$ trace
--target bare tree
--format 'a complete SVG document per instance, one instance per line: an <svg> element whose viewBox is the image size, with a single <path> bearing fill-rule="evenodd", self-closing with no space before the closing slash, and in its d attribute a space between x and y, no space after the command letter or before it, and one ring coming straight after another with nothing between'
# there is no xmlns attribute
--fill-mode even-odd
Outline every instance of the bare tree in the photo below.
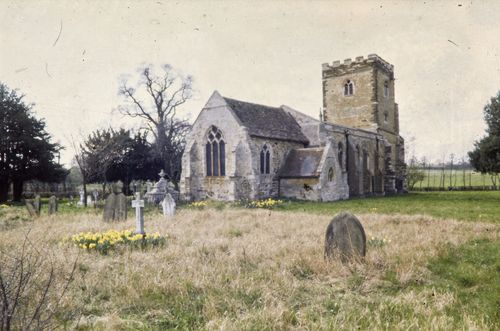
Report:
<svg viewBox="0 0 500 331"><path fill-rule="evenodd" d="M132 87L127 81L123 82L118 93L125 98L126 103L117 109L123 114L135 118L140 118L145 121L146 129L153 134L155 141L154 146L157 159L170 179L177 182L180 177L181 165L181 159L184 148L186 134L190 127L188 122L178 118L178 111L192 96L192 77L183 75L167 64L162 66L159 74L155 74L152 65L146 66L140 70L140 76L136 87Z"/></svg>

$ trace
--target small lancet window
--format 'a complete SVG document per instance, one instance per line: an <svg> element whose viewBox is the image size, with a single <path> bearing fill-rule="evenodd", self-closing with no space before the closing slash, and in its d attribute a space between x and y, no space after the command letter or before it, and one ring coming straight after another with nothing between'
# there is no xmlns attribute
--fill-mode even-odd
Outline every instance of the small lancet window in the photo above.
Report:
<svg viewBox="0 0 500 331"><path fill-rule="evenodd" d="M225 176L225 144L222 133L217 127L213 126L210 129L207 139L206 148L206 170L207 176Z"/></svg>
<svg viewBox="0 0 500 331"><path fill-rule="evenodd" d="M385 81L384 84L384 96L386 99L389 95L389 85L388 81Z"/></svg>
<svg viewBox="0 0 500 331"><path fill-rule="evenodd" d="M334 172L333 167L330 167L328 171L328 181L331 182L333 181L334 176Z"/></svg>
<svg viewBox="0 0 500 331"><path fill-rule="evenodd" d="M385 112L384 115L384 122L387 123L388 121L388 112Z"/></svg>
<svg viewBox="0 0 500 331"><path fill-rule="evenodd" d="M354 95L354 85L352 81L351 80L347 80L344 86L344 96Z"/></svg>
<svg viewBox="0 0 500 331"><path fill-rule="evenodd" d="M343 145L340 141L338 144L338 159L339 165L341 168L341 169L345 168L343 166Z"/></svg>
<svg viewBox="0 0 500 331"><path fill-rule="evenodd" d="M267 145L265 143L261 150L260 155L260 173L263 174L270 174L270 151Z"/></svg>

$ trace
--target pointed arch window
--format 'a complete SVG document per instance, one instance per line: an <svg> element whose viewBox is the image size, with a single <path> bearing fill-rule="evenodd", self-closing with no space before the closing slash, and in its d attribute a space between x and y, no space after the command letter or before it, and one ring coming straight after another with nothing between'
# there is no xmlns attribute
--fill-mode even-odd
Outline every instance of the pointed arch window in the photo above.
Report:
<svg viewBox="0 0 500 331"><path fill-rule="evenodd" d="M212 126L209 131L206 144L206 172L207 176L225 176L225 144L222 133L216 126Z"/></svg>
<svg viewBox="0 0 500 331"><path fill-rule="evenodd" d="M352 81L348 79L344 85L344 96L354 95L354 85Z"/></svg>
<svg viewBox="0 0 500 331"><path fill-rule="evenodd" d="M334 172L333 167L330 167L328 171L328 181L331 182L333 181L334 176Z"/></svg>
<svg viewBox="0 0 500 331"><path fill-rule="evenodd" d="M261 150L260 155L260 173L263 174L270 174L270 152L269 148L265 143Z"/></svg>

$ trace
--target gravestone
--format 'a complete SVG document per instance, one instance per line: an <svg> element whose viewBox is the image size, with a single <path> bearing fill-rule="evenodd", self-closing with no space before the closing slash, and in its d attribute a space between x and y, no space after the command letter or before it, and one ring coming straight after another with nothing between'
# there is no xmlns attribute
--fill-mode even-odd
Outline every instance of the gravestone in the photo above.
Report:
<svg viewBox="0 0 500 331"><path fill-rule="evenodd" d="M98 203L97 202L99 199L99 192L96 190L95 189L92 193L93 199L94 199L94 203Z"/></svg>
<svg viewBox="0 0 500 331"><path fill-rule="evenodd" d="M33 205L38 215L40 215L41 211L42 203L41 204L41 199L40 195L37 194L34 199L33 201Z"/></svg>
<svg viewBox="0 0 500 331"><path fill-rule="evenodd" d="M83 189L79 191L80 199L78 203L76 204L79 206L83 206L85 201L85 194Z"/></svg>
<svg viewBox="0 0 500 331"><path fill-rule="evenodd" d="M119 181L113 184L113 191L106 199L104 209L103 217L104 221L119 220L125 220L127 217L127 201L126 196L122 193L123 183Z"/></svg>
<svg viewBox="0 0 500 331"><path fill-rule="evenodd" d="M53 195L49 198L48 209L48 214L51 215L56 214L58 210L58 204L57 197L54 195Z"/></svg>
<svg viewBox="0 0 500 331"><path fill-rule="evenodd" d="M91 195L89 195L91 194L87 195L87 206L94 206L94 202Z"/></svg>
<svg viewBox="0 0 500 331"><path fill-rule="evenodd" d="M340 257L342 262L345 262L355 258L364 257L366 253L366 237L363 226L357 218L352 213L342 212L335 216L327 227L325 238L325 258L331 259L336 257Z"/></svg>
<svg viewBox="0 0 500 331"><path fill-rule="evenodd" d="M38 217L39 215L39 213L37 213L37 210L34 205L34 201L32 200L27 200L29 199L25 200L25 204L28 211L31 217Z"/></svg>
<svg viewBox="0 0 500 331"><path fill-rule="evenodd" d="M141 198L139 191L136 194L136 200L132 200L132 207L135 208L136 220L136 233L144 235L145 234L144 227L144 218L143 216L144 200L139 199Z"/></svg>
<svg viewBox="0 0 500 331"><path fill-rule="evenodd" d="M166 217L172 217L175 215L175 211L176 205L175 201L169 193L166 193L165 197L161 203L163 211L163 215Z"/></svg>

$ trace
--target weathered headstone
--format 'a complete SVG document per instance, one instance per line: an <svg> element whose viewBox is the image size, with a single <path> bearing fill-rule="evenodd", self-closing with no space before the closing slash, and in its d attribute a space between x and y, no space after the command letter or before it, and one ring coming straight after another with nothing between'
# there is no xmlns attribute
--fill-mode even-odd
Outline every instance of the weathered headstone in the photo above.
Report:
<svg viewBox="0 0 500 331"><path fill-rule="evenodd" d="M161 203L163 211L163 215L166 217L172 217L175 215L175 211L176 205L175 201L169 193L166 193L165 197Z"/></svg>
<svg viewBox="0 0 500 331"><path fill-rule="evenodd" d="M34 201L32 200L27 200L29 199L25 200L25 204L28 211L31 217L37 217L39 216L39 212L38 214L36 208L35 210Z"/></svg>
<svg viewBox="0 0 500 331"><path fill-rule="evenodd" d="M54 195L53 195L49 198L48 207L48 214L51 215L56 214L58 210L58 204L57 197Z"/></svg>
<svg viewBox="0 0 500 331"><path fill-rule="evenodd" d="M85 194L83 189L79 191L80 199L78 203L76 204L79 206L83 206L85 201Z"/></svg>
<svg viewBox="0 0 500 331"><path fill-rule="evenodd" d="M342 262L361 257L364 257L366 253L366 237L363 226L357 218L352 213L342 212L335 216L327 227L325 239L325 258L333 258L337 256L341 258Z"/></svg>
<svg viewBox="0 0 500 331"><path fill-rule="evenodd" d="M41 211L42 203L41 204L41 199L40 195L37 194L34 199L33 201L33 205L38 215L40 215Z"/></svg>
<svg viewBox="0 0 500 331"><path fill-rule="evenodd" d="M143 212L144 204L144 200L141 200L141 197L139 192L137 192L136 195L136 199L132 201L132 207L135 208L136 222L136 233L139 234L145 234L144 227L144 221Z"/></svg>
<svg viewBox="0 0 500 331"><path fill-rule="evenodd" d="M94 202L91 195L89 195L91 194L87 195L87 205L88 207L93 206L94 206Z"/></svg>
<svg viewBox="0 0 500 331"><path fill-rule="evenodd" d="M97 190L93 190L92 194L94 202L96 203L99 199L99 192Z"/></svg>
<svg viewBox="0 0 500 331"><path fill-rule="evenodd" d="M106 199L104 209L103 218L105 221L118 220L125 220L127 217L127 201L126 197L122 192L123 185L121 181L117 181L119 182L113 184L113 191Z"/></svg>

